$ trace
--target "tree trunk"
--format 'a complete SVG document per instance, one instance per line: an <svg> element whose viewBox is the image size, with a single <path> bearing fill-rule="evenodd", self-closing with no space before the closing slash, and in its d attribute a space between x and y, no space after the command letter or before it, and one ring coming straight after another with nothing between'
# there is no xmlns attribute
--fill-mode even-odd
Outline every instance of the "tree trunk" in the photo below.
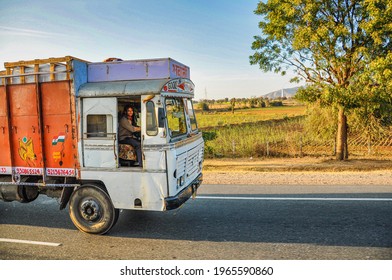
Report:
<svg viewBox="0 0 392 280"><path fill-rule="evenodd" d="M336 159L339 160L344 160L348 159L348 153L347 136L348 132L347 125L347 116L346 118L344 107L340 107L339 109L338 118L338 126L336 142Z"/></svg>

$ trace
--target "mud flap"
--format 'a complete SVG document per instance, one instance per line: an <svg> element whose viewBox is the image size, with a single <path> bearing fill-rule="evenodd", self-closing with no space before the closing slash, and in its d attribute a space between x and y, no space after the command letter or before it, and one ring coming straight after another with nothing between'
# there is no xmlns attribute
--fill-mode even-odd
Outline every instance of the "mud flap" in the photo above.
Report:
<svg viewBox="0 0 392 280"><path fill-rule="evenodd" d="M64 187L60 198L60 210L61 210L65 209L74 190L74 188L68 187Z"/></svg>

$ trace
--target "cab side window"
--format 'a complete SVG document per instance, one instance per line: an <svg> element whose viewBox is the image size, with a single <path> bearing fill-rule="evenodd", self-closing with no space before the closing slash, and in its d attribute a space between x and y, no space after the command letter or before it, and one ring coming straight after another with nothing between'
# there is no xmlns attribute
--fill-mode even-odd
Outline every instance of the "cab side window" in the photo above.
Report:
<svg viewBox="0 0 392 280"><path fill-rule="evenodd" d="M150 101L149 100L146 104L146 132L148 136L156 136L158 133L157 119L156 115L154 102Z"/></svg>
<svg viewBox="0 0 392 280"><path fill-rule="evenodd" d="M92 115L87 115L87 138L91 138L96 137L94 138L100 137L98 138L104 137L108 137L108 133L110 133L110 126L107 124L112 122L112 116L110 115L100 115L90 114Z"/></svg>

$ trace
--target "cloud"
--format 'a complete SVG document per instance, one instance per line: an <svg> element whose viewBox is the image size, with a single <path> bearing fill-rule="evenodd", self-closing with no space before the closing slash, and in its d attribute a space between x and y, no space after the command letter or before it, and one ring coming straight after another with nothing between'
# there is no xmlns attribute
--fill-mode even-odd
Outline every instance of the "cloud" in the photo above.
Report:
<svg viewBox="0 0 392 280"><path fill-rule="evenodd" d="M6 26L1 26L0 24L0 34L8 35L21 36L26 36L42 38L47 38L60 35L61 34L37 30L32 29L18 28Z"/></svg>

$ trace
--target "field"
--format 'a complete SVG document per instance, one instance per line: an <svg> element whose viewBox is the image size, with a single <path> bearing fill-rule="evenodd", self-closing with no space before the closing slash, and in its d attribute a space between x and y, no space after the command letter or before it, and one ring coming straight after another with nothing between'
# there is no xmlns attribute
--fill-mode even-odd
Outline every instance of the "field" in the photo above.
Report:
<svg viewBox="0 0 392 280"><path fill-rule="evenodd" d="M197 117L199 128L203 129L216 127L220 127L230 125L240 125L256 123L262 121L279 120L301 116L305 115L306 106L283 106L281 107L253 108L247 109L235 109L234 114L228 110L223 111L213 110L205 112L197 111Z"/></svg>
<svg viewBox="0 0 392 280"><path fill-rule="evenodd" d="M233 114L231 111L219 109L207 111L196 111L199 127L203 132L203 136L205 140L205 158L267 158L312 157L332 157L335 152L335 139L326 139L308 132L305 128L306 106L289 106L243 109L236 109ZM361 132L352 132L349 136L349 144L350 158L368 158L383 159L392 157L392 133L370 143Z"/></svg>

